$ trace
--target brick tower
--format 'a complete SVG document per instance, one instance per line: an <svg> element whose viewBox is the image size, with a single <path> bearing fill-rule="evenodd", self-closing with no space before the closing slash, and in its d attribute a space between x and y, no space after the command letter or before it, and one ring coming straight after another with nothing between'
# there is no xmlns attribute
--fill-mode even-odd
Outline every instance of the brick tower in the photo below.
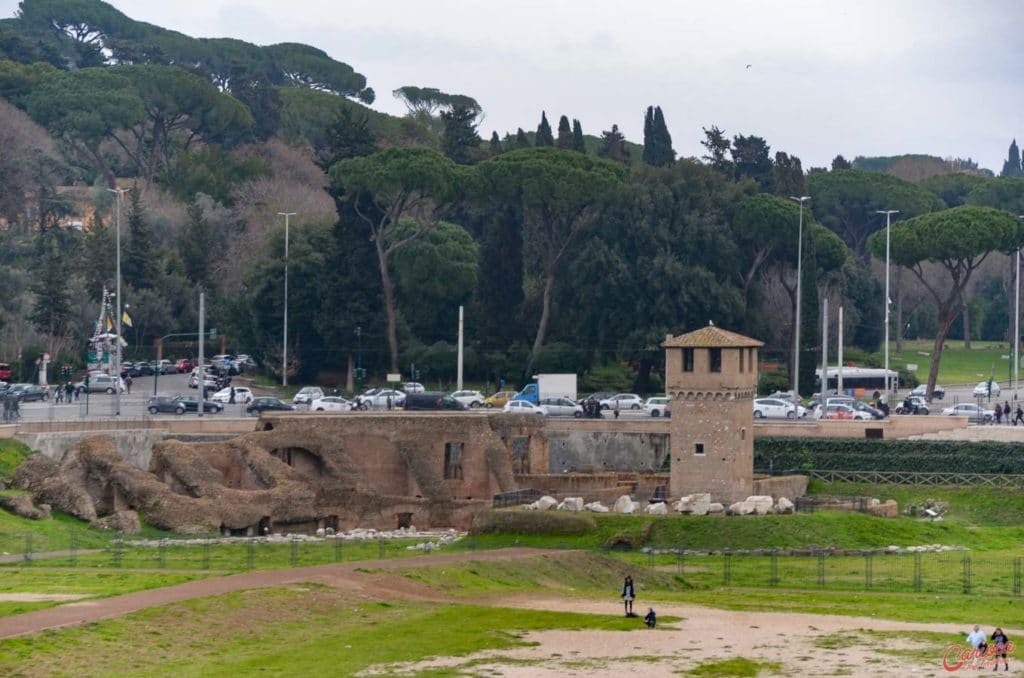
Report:
<svg viewBox="0 0 1024 678"><path fill-rule="evenodd" d="M753 418L752 401L756 394L758 355L762 342L710 325L690 333L667 338L663 345L666 351L665 374L666 391L671 401L671 471L670 494L677 497L697 493L710 493L713 501L727 504L745 499L753 493Z"/></svg>

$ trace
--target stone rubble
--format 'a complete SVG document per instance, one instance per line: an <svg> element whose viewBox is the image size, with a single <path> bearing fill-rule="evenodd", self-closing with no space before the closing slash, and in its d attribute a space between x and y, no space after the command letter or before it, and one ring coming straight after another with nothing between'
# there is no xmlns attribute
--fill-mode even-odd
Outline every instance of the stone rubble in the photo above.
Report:
<svg viewBox="0 0 1024 678"><path fill-rule="evenodd" d="M132 545L144 547L175 546L200 546L206 544L238 544L252 542L258 544L281 544L295 542L309 543L352 542L359 542L385 540L429 540L407 547L408 550L434 550L439 547L451 544L465 537L468 533L458 531L452 528L442 529L418 530L412 525L410 528L399 528L395 530L376 530L372 528L359 528L346 532L326 533L322 538L314 535L278 533L256 537L223 537L172 539L130 539Z"/></svg>
<svg viewBox="0 0 1024 678"><path fill-rule="evenodd" d="M657 502L652 504L651 504L646 507L646 513L653 515L668 515L668 505L664 502Z"/></svg>

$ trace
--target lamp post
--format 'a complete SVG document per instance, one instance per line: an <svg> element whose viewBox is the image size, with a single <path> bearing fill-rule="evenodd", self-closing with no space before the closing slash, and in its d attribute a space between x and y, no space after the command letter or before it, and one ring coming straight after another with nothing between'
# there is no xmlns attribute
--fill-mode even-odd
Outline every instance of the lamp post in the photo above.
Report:
<svg viewBox="0 0 1024 678"><path fill-rule="evenodd" d="M285 240L284 263L284 302L283 325L282 377L284 386L288 386L287 363L288 323L288 269L289 247L289 229L290 217L297 213L289 213L283 212L277 214L285 217Z"/></svg>
<svg viewBox="0 0 1024 678"><path fill-rule="evenodd" d="M1020 266L1021 254L1020 247L1016 249L1015 273L1015 303L1014 326L1014 356L1013 389L1016 397L1016 389L1018 388L1019 380L1020 348L1020 276L1021 270ZM1024 220L1024 215L1021 215L1017 218Z"/></svg>
<svg viewBox="0 0 1024 678"><path fill-rule="evenodd" d="M791 199L799 203L800 208L799 215L798 246L797 275L796 305L794 335L794 355L792 380L794 399L799 398L799 378L801 313L802 299L802 228L804 203L812 198L808 196L790 196Z"/></svg>
<svg viewBox="0 0 1024 678"><path fill-rule="evenodd" d="M114 376L116 376L114 391L115 397L115 415L119 416L121 412L120 400L122 322L121 293L121 246L120 242L121 226L121 205L122 195L128 190L121 188L108 189L108 191L116 194L116 300L115 305L116 323L115 362Z"/></svg>
<svg viewBox="0 0 1024 678"><path fill-rule="evenodd" d="M884 359L885 381L886 386L885 390L888 398L890 397L891 389L891 382L889 372L889 341L890 319L890 308L891 304L890 295L890 236L891 214L899 214L899 210L876 210L876 213L886 215L886 257L885 280L885 299L884 322Z"/></svg>

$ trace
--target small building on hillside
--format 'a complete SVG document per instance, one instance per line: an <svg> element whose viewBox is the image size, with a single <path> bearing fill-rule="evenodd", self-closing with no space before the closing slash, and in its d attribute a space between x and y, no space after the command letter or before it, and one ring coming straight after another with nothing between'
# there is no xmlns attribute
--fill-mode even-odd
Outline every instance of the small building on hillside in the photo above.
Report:
<svg viewBox="0 0 1024 678"><path fill-rule="evenodd" d="M753 400L756 396L759 350L763 342L709 325L696 331L665 339L665 375L666 391L671 400L670 448L671 452L670 495L678 497L698 493L710 493L713 501L727 504L744 500L753 493Z"/></svg>

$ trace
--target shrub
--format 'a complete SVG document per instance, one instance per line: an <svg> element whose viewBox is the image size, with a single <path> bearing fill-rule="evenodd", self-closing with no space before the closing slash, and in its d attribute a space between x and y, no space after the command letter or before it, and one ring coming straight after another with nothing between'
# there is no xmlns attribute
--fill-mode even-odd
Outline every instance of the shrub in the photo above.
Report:
<svg viewBox="0 0 1024 678"><path fill-rule="evenodd" d="M794 438L758 437L754 443L754 467L759 470L807 470L898 471L1019 474L1024 474L1024 457L1016 453L1019 446L1011 443L931 440L894 440Z"/></svg>
<svg viewBox="0 0 1024 678"><path fill-rule="evenodd" d="M596 523L591 516L565 512L512 510L494 510L479 514L475 519L471 532L475 534L489 534L510 533L530 535L552 535L556 536L573 535L582 535L596 528Z"/></svg>

